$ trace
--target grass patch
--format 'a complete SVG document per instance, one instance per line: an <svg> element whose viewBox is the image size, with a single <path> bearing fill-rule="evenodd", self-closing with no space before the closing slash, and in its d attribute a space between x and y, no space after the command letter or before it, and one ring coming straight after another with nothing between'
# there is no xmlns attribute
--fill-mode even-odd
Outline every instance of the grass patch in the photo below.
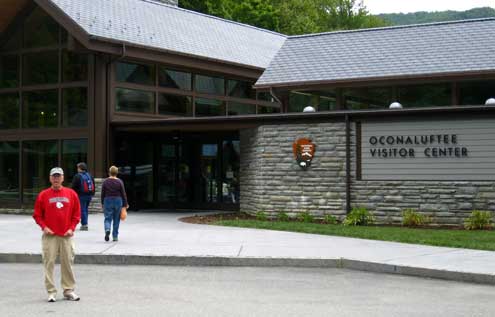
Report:
<svg viewBox="0 0 495 317"><path fill-rule="evenodd" d="M410 228L375 226L347 226L332 224L322 224L295 222L271 221L245 220L240 219L238 220L228 220L218 221L213 224L226 226L263 229L327 235L387 241L437 246L495 251L495 231L474 231L450 229L426 229Z"/></svg>

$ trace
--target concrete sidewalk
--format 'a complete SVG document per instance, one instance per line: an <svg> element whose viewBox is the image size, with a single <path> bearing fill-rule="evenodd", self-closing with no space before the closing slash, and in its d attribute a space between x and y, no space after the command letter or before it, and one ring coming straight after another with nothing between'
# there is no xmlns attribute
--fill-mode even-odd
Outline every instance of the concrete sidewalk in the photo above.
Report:
<svg viewBox="0 0 495 317"><path fill-rule="evenodd" d="M336 267L376 272L408 275L495 285L495 252L424 246L389 242L275 231L189 224L178 221L179 218L194 214L179 213L131 213L126 221L121 224L120 229L119 242L104 242L103 218L101 214L90 214L88 232L77 231L75 238L78 263L95 264L196 265L223 266L281 266L304 267ZM41 231L30 216L22 215L0 215L0 262L40 262Z"/></svg>

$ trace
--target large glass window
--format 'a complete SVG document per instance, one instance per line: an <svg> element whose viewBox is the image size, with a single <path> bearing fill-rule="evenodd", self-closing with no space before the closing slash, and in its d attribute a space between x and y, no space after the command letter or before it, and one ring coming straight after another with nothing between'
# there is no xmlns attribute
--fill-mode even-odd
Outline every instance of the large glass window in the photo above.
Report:
<svg viewBox="0 0 495 317"><path fill-rule="evenodd" d="M19 100L19 95L16 93L12 93L10 94L0 94L0 129L14 129L19 128L20 109Z"/></svg>
<svg viewBox="0 0 495 317"><path fill-rule="evenodd" d="M63 61L62 59L63 67L62 65L63 71L62 78L64 82L86 81L88 78L88 54L79 54L67 51L63 51Z"/></svg>
<svg viewBox="0 0 495 317"><path fill-rule="evenodd" d="M312 98L311 94L307 93L295 92L291 92L289 96L289 103L288 112L302 112L305 107L313 105L312 104Z"/></svg>
<svg viewBox="0 0 495 317"><path fill-rule="evenodd" d="M73 140L62 140L62 161L61 166L64 171L65 185L70 186L72 179L77 172L76 164L80 162L87 162L87 147L88 149L87 139L77 139Z"/></svg>
<svg viewBox="0 0 495 317"><path fill-rule="evenodd" d="M20 160L19 143L17 142L0 142L0 200L19 200L19 158Z"/></svg>
<svg viewBox="0 0 495 317"><path fill-rule="evenodd" d="M405 107L419 107L442 106L451 105L452 101L451 83L443 83L441 84L422 85L414 86L406 86L398 88L398 101Z"/></svg>
<svg viewBox="0 0 495 317"><path fill-rule="evenodd" d="M225 95L224 79L219 77L214 77L199 75L195 75L195 90L200 93L219 95Z"/></svg>
<svg viewBox="0 0 495 317"><path fill-rule="evenodd" d="M34 53L25 54L23 58L23 85L31 85L52 84L58 82L58 51L46 51Z"/></svg>
<svg viewBox="0 0 495 317"><path fill-rule="evenodd" d="M250 98L254 99L255 97L255 92L252 88L252 83L247 82L243 81L233 80L228 80L227 89L227 95L229 96L241 98Z"/></svg>
<svg viewBox="0 0 495 317"><path fill-rule="evenodd" d="M63 127L86 127L88 122L88 109L87 88L68 88L63 90L62 112L63 114Z"/></svg>
<svg viewBox="0 0 495 317"><path fill-rule="evenodd" d="M116 91L116 111L132 112L149 113L154 113L155 103L155 93L153 92L144 91L131 89L117 88Z"/></svg>
<svg viewBox="0 0 495 317"><path fill-rule="evenodd" d="M203 116L225 116L226 113L225 104L223 101L212 99L200 98L196 98L195 106L196 110L196 116L200 117Z"/></svg>
<svg viewBox="0 0 495 317"><path fill-rule="evenodd" d="M252 104L246 104L234 102L229 102L228 105L228 115L230 116L241 115L245 115L256 114L256 105Z"/></svg>
<svg viewBox="0 0 495 317"><path fill-rule="evenodd" d="M165 94L159 94L158 104L159 110L159 114L166 115L191 116L193 115L192 102L192 98L188 96L184 96Z"/></svg>
<svg viewBox="0 0 495 317"><path fill-rule="evenodd" d="M0 51L13 51L17 50L21 48L22 32L22 28L19 28L13 32L10 36L10 37L0 49Z"/></svg>
<svg viewBox="0 0 495 317"><path fill-rule="evenodd" d="M18 55L5 55L0 57L0 88L13 88L18 87L19 83L19 70Z"/></svg>
<svg viewBox="0 0 495 317"><path fill-rule="evenodd" d="M23 127L26 128L46 128L44 127L55 128L58 124L58 90L43 90L41 91L27 92L23 94Z"/></svg>
<svg viewBox="0 0 495 317"><path fill-rule="evenodd" d="M58 141L28 141L23 143L23 194L25 202L33 202L36 198L39 192L44 189L49 187L49 172L51 168L58 165L58 151L57 149Z"/></svg>
<svg viewBox="0 0 495 317"><path fill-rule="evenodd" d="M257 109L257 113L260 114L267 114L280 113L280 108L272 107L262 106L258 106Z"/></svg>
<svg viewBox="0 0 495 317"><path fill-rule="evenodd" d="M178 71L170 70L160 67L159 70L159 85L163 87L181 89L190 91L192 88L192 77L191 73L184 72Z"/></svg>
<svg viewBox="0 0 495 317"><path fill-rule="evenodd" d="M459 84L460 96L459 105L484 105L487 99L491 98L495 98L495 80L485 81L463 82Z"/></svg>
<svg viewBox="0 0 495 317"><path fill-rule="evenodd" d="M47 46L58 45L59 32L59 28L57 23L40 8L36 7L26 20L24 27L24 47L26 48L43 47Z"/></svg>
<svg viewBox="0 0 495 317"><path fill-rule="evenodd" d="M148 85L155 85L155 70L154 66L124 62L118 62L116 65L116 70L117 81L137 84Z"/></svg>
<svg viewBox="0 0 495 317"><path fill-rule="evenodd" d="M304 108L310 106L314 107L318 111L324 111L335 110L337 105L336 100L336 94L334 90L330 89L323 91L292 91L289 96L289 112L302 112ZM262 100L263 96L266 95L265 99L269 98L269 94L264 93L262 94L258 94L258 98Z"/></svg>
<svg viewBox="0 0 495 317"><path fill-rule="evenodd" d="M392 88L380 87L378 88L352 88L343 90L343 96L345 104L345 108L354 110L365 109L375 109L388 108L392 100Z"/></svg>

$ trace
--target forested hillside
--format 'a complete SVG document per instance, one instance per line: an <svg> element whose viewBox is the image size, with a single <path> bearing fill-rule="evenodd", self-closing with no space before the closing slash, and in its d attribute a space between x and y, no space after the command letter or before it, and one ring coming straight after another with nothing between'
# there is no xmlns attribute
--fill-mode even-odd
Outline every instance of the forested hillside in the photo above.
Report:
<svg viewBox="0 0 495 317"><path fill-rule="evenodd" d="M393 25L405 25L423 23L437 22L459 20L480 18L495 17L495 9L488 7L484 7L480 8L476 8L465 11L451 11L429 12L417 12L405 14L400 13L396 14L380 14L379 17Z"/></svg>

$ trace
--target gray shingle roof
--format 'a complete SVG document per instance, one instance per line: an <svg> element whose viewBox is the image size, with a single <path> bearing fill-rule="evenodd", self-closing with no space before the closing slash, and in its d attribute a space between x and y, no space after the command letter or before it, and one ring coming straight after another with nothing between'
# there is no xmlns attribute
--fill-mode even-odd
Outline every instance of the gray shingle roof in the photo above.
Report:
<svg viewBox="0 0 495 317"><path fill-rule="evenodd" d="M153 49L163 50L181 54L201 57L214 60L260 68L266 68L285 40L285 36L265 30L217 18L152 1L142 0L50 0L92 37L107 40L124 42Z"/></svg>
<svg viewBox="0 0 495 317"><path fill-rule="evenodd" d="M285 85L315 82L331 82L408 76L435 75L463 72L495 71L495 19L478 19L453 22L397 27L380 28L364 30L335 32L293 37L288 38L269 66L255 85L259 87L275 85Z"/></svg>

